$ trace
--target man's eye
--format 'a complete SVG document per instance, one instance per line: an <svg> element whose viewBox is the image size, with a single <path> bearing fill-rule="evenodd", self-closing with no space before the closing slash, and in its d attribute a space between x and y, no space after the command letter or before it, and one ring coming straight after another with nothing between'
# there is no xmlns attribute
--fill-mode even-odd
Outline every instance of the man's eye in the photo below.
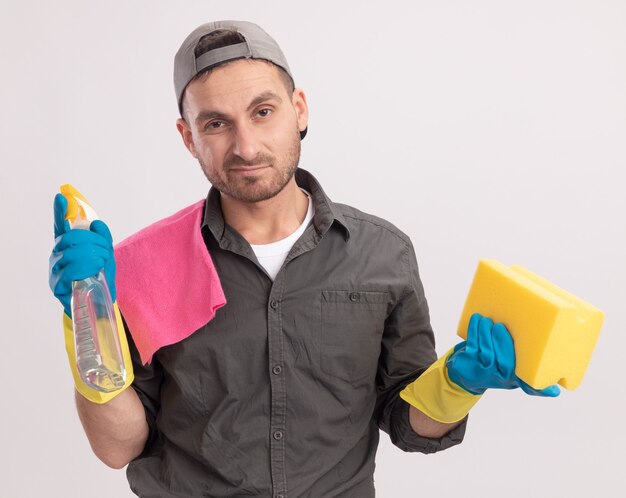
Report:
<svg viewBox="0 0 626 498"><path fill-rule="evenodd" d="M262 117L266 117L270 115L272 112L272 110L268 108L263 108L258 111L258 115Z"/></svg>
<svg viewBox="0 0 626 498"><path fill-rule="evenodd" d="M214 129L212 130L218 129L224 126L224 122L222 121L214 120L216 121L211 121L211 122L207 124L206 128L209 129Z"/></svg>

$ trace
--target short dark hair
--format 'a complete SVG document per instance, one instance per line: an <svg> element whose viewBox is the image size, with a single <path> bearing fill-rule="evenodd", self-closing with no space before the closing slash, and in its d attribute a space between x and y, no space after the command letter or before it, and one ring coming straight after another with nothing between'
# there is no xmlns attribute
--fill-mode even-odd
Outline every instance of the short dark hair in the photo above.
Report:
<svg viewBox="0 0 626 498"><path fill-rule="evenodd" d="M247 40L237 31L228 29L219 29L207 34L200 38L194 50L194 54L196 58L212 50L244 42ZM282 68L269 61L258 59L273 65L278 71L285 87L289 95L293 93L295 86L294 82L290 75ZM191 79L188 84L198 79L207 77L212 70L231 61L227 61L220 64L202 70ZM182 118L184 119L183 112L184 91L179 106L179 110Z"/></svg>

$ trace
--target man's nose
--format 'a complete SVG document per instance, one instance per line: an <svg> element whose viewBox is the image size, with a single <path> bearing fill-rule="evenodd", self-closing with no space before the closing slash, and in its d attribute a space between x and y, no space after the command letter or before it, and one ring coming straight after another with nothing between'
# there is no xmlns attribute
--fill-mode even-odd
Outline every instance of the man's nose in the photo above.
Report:
<svg viewBox="0 0 626 498"><path fill-rule="evenodd" d="M260 142L257 131L255 131L254 126L248 123L244 123L237 126L234 140L233 153L246 161L252 161L257 157L260 151Z"/></svg>

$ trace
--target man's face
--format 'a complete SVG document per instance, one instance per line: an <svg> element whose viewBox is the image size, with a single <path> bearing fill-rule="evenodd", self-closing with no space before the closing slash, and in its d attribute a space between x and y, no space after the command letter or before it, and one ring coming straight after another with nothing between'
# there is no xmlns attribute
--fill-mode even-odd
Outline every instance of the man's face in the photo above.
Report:
<svg viewBox="0 0 626 498"><path fill-rule="evenodd" d="M259 202L273 197L279 193L291 179L298 165L300 153L300 131L306 127L308 114L304 93L297 89L289 96L278 69L271 64L262 61L238 60L216 68L206 76L193 81L186 87L183 105L185 120L179 119L177 126L189 151L197 158L207 178L222 194L247 203Z"/></svg>

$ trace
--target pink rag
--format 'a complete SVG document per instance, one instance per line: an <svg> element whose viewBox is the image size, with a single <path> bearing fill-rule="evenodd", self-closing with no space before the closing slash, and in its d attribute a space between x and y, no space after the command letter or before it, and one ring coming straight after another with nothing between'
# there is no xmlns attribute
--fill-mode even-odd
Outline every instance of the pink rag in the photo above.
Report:
<svg viewBox="0 0 626 498"><path fill-rule="evenodd" d="M204 204L202 200L180 211L141 230L115 246L117 302L144 364L149 363L157 349L185 339L212 319L217 311L226 301L218 276L201 234L201 222Z"/></svg>

